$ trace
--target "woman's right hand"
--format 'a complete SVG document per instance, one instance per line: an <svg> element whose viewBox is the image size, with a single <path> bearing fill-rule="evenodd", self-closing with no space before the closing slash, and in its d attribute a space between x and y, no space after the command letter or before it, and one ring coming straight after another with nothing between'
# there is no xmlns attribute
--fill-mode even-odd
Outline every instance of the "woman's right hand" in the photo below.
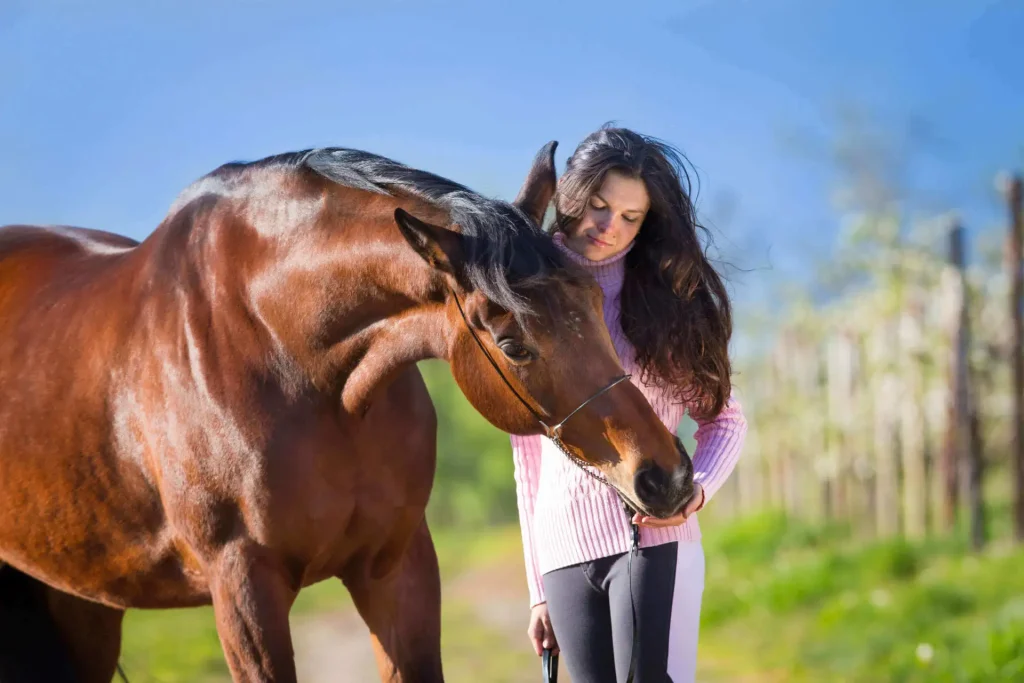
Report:
<svg viewBox="0 0 1024 683"><path fill-rule="evenodd" d="M551 624L546 603L540 603L532 608L527 632L536 652L537 656L541 656L544 649L551 649L553 654L558 654L559 650Z"/></svg>

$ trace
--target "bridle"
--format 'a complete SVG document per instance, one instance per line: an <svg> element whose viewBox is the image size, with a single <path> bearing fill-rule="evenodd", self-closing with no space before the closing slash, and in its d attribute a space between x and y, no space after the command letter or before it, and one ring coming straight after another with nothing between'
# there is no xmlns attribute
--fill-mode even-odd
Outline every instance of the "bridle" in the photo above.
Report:
<svg viewBox="0 0 1024 683"><path fill-rule="evenodd" d="M569 419L592 401L605 393L618 384L631 378L631 374L625 374L615 378L584 401L557 424L549 425L537 411L519 393L505 376L474 330L467 317L457 294L452 290L452 294L464 323L478 346L498 375L511 392L532 415L545 430L546 435L563 454L589 476L611 488L622 502L624 510L630 521L631 530L630 543L631 548L627 563L627 574L630 590L632 621L632 640L630 662L626 683L633 683L636 664L636 649L639 636L637 631L636 614L633 592L631 567L633 555L639 553L639 528L631 519L638 510L605 478L595 473L588 464L570 451L561 439L562 428ZM546 671L550 664L545 664Z"/></svg>
<svg viewBox="0 0 1024 683"><path fill-rule="evenodd" d="M625 374L615 378L584 401L557 424L549 425L538 411L514 388L486 348L468 320L458 296L452 290L452 295L455 300L462 318L476 343L505 385L545 430L545 435L555 444L557 448L588 475L606 485L613 486L605 478L595 473L588 464L570 451L564 443L561 437L562 428L574 415L594 400L602 395L618 384L631 378L631 374ZM619 496L630 515L637 510L616 490L612 487Z"/></svg>

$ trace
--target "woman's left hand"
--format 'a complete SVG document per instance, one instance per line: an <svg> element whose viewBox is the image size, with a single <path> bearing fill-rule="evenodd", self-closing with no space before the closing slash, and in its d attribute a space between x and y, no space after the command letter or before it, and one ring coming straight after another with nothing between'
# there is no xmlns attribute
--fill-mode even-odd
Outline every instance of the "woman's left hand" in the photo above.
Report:
<svg viewBox="0 0 1024 683"><path fill-rule="evenodd" d="M641 515L640 513L635 513L632 519L633 523L644 527L653 528L675 526L683 524L690 515L702 507L704 502L704 492L700 484L695 484L695 494L680 513L668 518L663 519L654 517Z"/></svg>

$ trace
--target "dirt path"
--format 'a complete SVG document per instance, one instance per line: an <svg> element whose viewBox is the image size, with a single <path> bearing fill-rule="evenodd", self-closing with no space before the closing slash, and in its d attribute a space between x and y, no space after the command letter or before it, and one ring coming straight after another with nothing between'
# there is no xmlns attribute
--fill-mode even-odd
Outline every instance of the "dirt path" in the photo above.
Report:
<svg viewBox="0 0 1024 683"><path fill-rule="evenodd" d="M447 682L486 681L490 683L536 683L540 678L539 660L532 654L525 635L528 599L525 578L520 564L506 560L470 570L446 583L443 589L444 629L443 658ZM342 611L299 616L292 620L293 638L299 680L304 683L373 682L379 680L367 629L354 611L350 608ZM560 683L569 679L564 672L560 676Z"/></svg>
<svg viewBox="0 0 1024 683"><path fill-rule="evenodd" d="M521 563L508 557L467 571L447 582L443 589L443 658L446 682L451 683L537 683L541 680L540 664L526 640L528 593ZM297 617L292 623L299 680L305 683L337 683L342 682L375 683L379 680L367 629L354 611L350 608L342 611ZM707 656L701 663L698 679L704 683L752 683L785 680L770 676L736 677L727 662L716 662ZM572 683L563 665L559 674L559 683Z"/></svg>
<svg viewBox="0 0 1024 683"><path fill-rule="evenodd" d="M304 683L334 683L342 681L355 681L371 683L378 680L378 675L368 630L353 608L344 611L318 614L300 617L292 621L292 631L298 679Z"/></svg>

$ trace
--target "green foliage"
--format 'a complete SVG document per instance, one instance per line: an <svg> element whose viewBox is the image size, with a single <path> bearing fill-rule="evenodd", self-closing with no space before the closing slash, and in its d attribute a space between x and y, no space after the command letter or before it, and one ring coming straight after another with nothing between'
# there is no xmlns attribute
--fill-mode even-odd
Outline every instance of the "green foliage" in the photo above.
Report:
<svg viewBox="0 0 1024 683"><path fill-rule="evenodd" d="M428 361L418 364L436 408L438 423L437 464L435 482L428 509L428 518L434 526L478 526L515 520L517 513L511 449L508 435L487 422L467 400L452 377L447 363L440 361Z"/></svg>
<svg viewBox="0 0 1024 683"><path fill-rule="evenodd" d="M169 683L202 683L228 680L228 674L216 629L212 607L176 610L131 610L125 615L121 663L129 679L136 683L154 682Z"/></svg>
<svg viewBox="0 0 1024 683"><path fill-rule="evenodd" d="M714 548L732 563L740 563L744 569L772 562L782 551L820 548L849 537L850 530L847 524L837 523L813 527L790 520L784 512L771 511L745 517L715 529Z"/></svg>
<svg viewBox="0 0 1024 683"><path fill-rule="evenodd" d="M939 681L990 682L1024 680L1024 549L997 545L982 555L966 554L960 542L934 541L918 544L898 540L858 544L844 527L807 525L773 512L732 522L703 520L708 575L703 599L700 652L701 680L895 682L911 683ZM451 589L453 578L464 584L467 576L487 577L497 568L522 561L518 526L509 525L484 531L447 529L435 534L442 575L446 583L443 622L444 662L452 680L521 680L524 671L535 673L537 665L517 623L513 633L504 634L481 622L476 612L479 591ZM132 681L204 681L227 680L210 609L129 612L126 624L124 662ZM329 581L303 592L297 611L336 609L348 603L339 582ZM517 598L509 606L527 613Z"/></svg>
<svg viewBox="0 0 1024 683"><path fill-rule="evenodd" d="M702 658L729 669L724 680L784 671L786 681L1019 681L1024 672L1024 548L996 548L978 556L964 552L962 543L942 540L916 544L900 540L855 544L843 531L819 529L768 513L719 528L705 524L708 571L702 618ZM737 641L745 644L740 652L734 645Z"/></svg>

